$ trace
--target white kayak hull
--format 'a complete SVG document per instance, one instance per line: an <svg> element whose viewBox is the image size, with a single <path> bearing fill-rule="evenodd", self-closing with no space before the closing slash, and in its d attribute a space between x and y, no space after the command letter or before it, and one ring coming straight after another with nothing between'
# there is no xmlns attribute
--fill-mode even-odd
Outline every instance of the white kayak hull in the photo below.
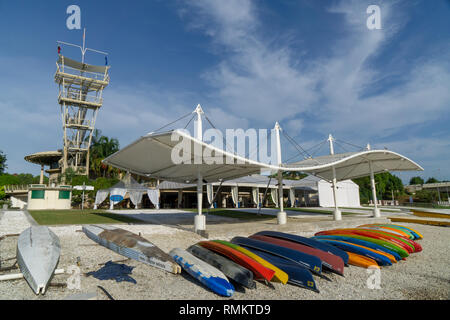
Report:
<svg viewBox="0 0 450 320"><path fill-rule="evenodd" d="M50 280L54 273L60 258L60 244L59 239L47 226L32 226L23 231L18 238L17 249L17 262L24 277L32 289L37 294L44 294L46 290Z"/></svg>

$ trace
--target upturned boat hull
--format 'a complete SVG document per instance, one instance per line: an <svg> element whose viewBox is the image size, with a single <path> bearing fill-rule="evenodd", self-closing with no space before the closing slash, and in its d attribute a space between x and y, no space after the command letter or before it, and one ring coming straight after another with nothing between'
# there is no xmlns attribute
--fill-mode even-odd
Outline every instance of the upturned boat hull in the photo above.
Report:
<svg viewBox="0 0 450 320"><path fill-rule="evenodd" d="M44 294L50 280L53 275L59 261L60 255L60 244L59 239L47 226L32 226L23 231L18 238L17 249L17 261L21 271L25 279L35 293L36 294Z"/></svg>
<svg viewBox="0 0 450 320"><path fill-rule="evenodd" d="M109 226L97 225L82 226L83 233L92 240L107 248L112 250L117 253L127 257L172 273L177 274L181 272L180 266L175 262L173 258L158 247L144 238L138 235L123 229Z"/></svg>
<svg viewBox="0 0 450 320"><path fill-rule="evenodd" d="M229 259L217 254L210 250L202 247L198 245L192 245L186 250L195 256L218 269L225 274L228 278L232 279L236 282L250 289L254 289L256 286L255 282L253 279L253 273L249 270L243 267Z"/></svg>

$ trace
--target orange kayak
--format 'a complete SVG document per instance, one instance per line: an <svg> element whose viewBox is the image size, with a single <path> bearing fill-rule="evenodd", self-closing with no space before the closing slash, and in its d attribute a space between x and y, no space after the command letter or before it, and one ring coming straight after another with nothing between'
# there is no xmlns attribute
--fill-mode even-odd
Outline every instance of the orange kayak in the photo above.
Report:
<svg viewBox="0 0 450 320"><path fill-rule="evenodd" d="M380 268L375 260L372 259L361 255L346 251L349 257L348 262L348 264L356 266L365 268L372 267Z"/></svg>

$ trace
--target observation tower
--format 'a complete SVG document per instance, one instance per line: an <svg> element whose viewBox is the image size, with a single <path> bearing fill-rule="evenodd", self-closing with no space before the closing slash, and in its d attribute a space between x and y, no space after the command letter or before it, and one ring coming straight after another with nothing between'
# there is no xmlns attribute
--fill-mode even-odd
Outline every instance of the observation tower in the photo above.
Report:
<svg viewBox="0 0 450 320"><path fill-rule="evenodd" d="M110 67L107 64L107 53L85 47L85 29L83 32L83 46L57 41L58 45L63 45L78 47L81 51L82 58L81 62L69 58L61 54L61 47L58 46L58 59L56 63L56 72L54 76L54 80L58 85L58 102L60 106L63 131L63 141L62 156L59 162L63 179L64 173L70 168L79 175L89 175L89 150L95 125L96 118L99 110L103 104L103 91L109 83L109 76L108 72ZM105 56L105 65L101 66L86 64L85 59L86 51L92 51L101 54Z"/></svg>

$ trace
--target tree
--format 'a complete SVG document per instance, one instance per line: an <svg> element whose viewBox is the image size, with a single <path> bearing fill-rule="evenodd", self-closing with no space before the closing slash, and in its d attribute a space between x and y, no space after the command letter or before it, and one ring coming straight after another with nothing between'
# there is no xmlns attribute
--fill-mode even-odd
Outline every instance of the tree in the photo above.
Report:
<svg viewBox="0 0 450 320"><path fill-rule="evenodd" d="M5 191L4 186L0 186L0 200L3 200L4 199L6 195Z"/></svg>
<svg viewBox="0 0 450 320"><path fill-rule="evenodd" d="M420 202L429 203L437 201L439 197L437 191L424 189L424 190L417 190L414 196L414 201L416 202Z"/></svg>
<svg viewBox="0 0 450 320"><path fill-rule="evenodd" d="M3 174L7 168L6 161L7 160L6 155L5 156L1 150L0 151L0 174Z"/></svg>
<svg viewBox="0 0 450 320"><path fill-rule="evenodd" d="M427 185L429 183L436 183L440 182L440 181L433 177L431 177L426 181Z"/></svg>
<svg viewBox="0 0 450 320"><path fill-rule="evenodd" d="M400 195L404 194L404 187L401 179L394 175L388 172L384 172L375 175L375 181L377 194L377 198L392 199L392 192L394 195ZM359 186L360 192L360 199L362 203L366 203L372 198L372 194L370 178L368 176L366 177L359 178L352 180Z"/></svg>
<svg viewBox="0 0 450 320"><path fill-rule="evenodd" d="M93 132L92 141L90 151L90 169L92 176L97 177L106 176L110 177L113 175L117 174L118 170L104 164L102 162L105 158L119 150L119 143L118 139L114 138L109 138L105 136L101 135L101 131L97 129Z"/></svg>
<svg viewBox="0 0 450 320"><path fill-rule="evenodd" d="M421 177L417 176L416 177L412 177L410 180L409 184L411 185L420 184L424 184L424 180Z"/></svg>

